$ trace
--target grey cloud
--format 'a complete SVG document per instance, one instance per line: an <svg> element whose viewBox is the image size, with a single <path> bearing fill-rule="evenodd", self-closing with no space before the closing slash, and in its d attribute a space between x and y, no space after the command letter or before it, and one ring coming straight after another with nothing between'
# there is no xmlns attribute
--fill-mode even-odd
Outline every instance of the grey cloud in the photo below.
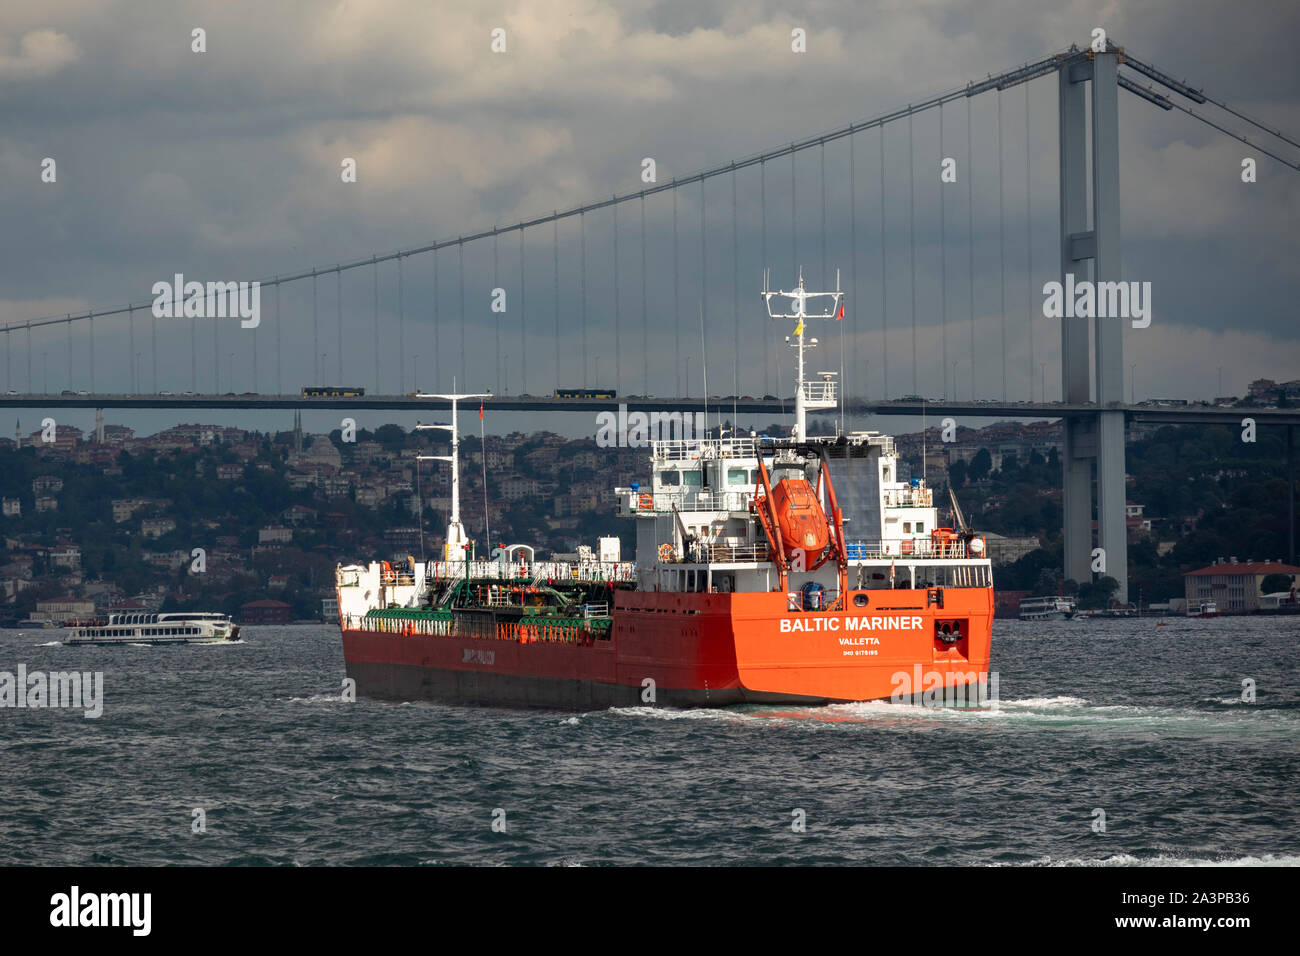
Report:
<svg viewBox="0 0 1300 956"><path fill-rule="evenodd" d="M1079 2L1049 12L1030 0L970 3L814 3L798 8L763 2L431 4L416 1L373 6L118 3L0 14L9 58L60 65L40 76L29 66L2 96L10 118L0 135L0 199L12 223L0 243L7 264L2 321L22 321L52 297L98 307L143 300L152 281L176 273L253 278L363 257L639 188L640 158L655 156L663 180L875 114L1086 39L1095 24L1146 58L1294 131L1300 124L1300 83L1284 45L1300 16L1293 8L1245 5L1229 20L1217 4ZM1254 188L1233 180L1243 147L1179 114L1166 116L1124 94L1122 180L1128 273L1158 283L1150 386L1185 387L1177 336L1198 342L1227 324L1272 342L1278 363L1296 359L1294 240L1299 175L1264 159ZM1005 218L999 229L995 93L972 103L974 156L966 157L965 103L945 110L945 153L959 158L963 178L947 199L947 312L954 323L970 317L965 188L974 177L975 316L988 322L1005 294L1015 336L1028 335L1027 291L1056 273L1056 130L1053 80L1031 86L1031 230L1025 239L1024 90L1003 93ZM637 384L648 362L652 389L672 387L677 311L685 344L698 340L698 304L709 314L709 363L740 366L742 392L764 389L762 336L773 332L754 310L760 263L757 171L738 174L740 252L733 265L729 180L706 185L708 284L700 283L699 186L678 198L680 300L675 307L661 287L671 277L671 199L648 200L650 356L625 355L623 377ZM886 132L885 249L889 352L872 365L898 364L890 384L912 380L909 209L913 207L922 379L942 379L942 360L927 336L942 316L937 115L915 120L916 206L910 207L906 123ZM840 266L853 284L859 358L881 350L878 132L855 138L858 263L851 262L847 141L827 146L827 262L821 262L819 154L811 150L797 159L800 260L814 276ZM517 297L517 236L501 241L495 280L490 243L465 252L472 375L494 376L495 320L483 310L484 290L500 280L530 313L524 330L505 318L518 384L520 355L530 356L533 390L555 384L551 229L527 236L528 290ZM613 349L612 215L587 216L589 361ZM620 209L621 345L640 343L639 203ZM404 262L407 353L432 356L432 259ZM371 275L366 269L343 280L353 377L372 378ZM578 223L561 224L562 378L577 375ZM767 169L769 267L792 273L789 160ZM310 372L310 286L284 291L291 387ZM440 372L459 370L446 348L460 339L457 260L453 251L439 256ZM382 375L397 374L395 266L381 271ZM189 331L169 328L162 336L180 376L189 376ZM1037 327L1035 354L1016 357L1021 390L1057 333ZM332 324L337 310L333 277L318 283L318 311ZM24 53L13 39L46 30L68 38ZM38 162L49 154L61 163L58 187L38 183ZM491 27L507 28L511 53L496 58L487 49ZM975 361L1000 375L1000 356L981 339ZM342 156L359 159L359 183L338 182ZM789 53L791 27L809 30L809 54ZM189 52L189 29L208 29L209 54ZM253 340L230 337L230 347L246 354ZM336 332L321 332L337 358ZM257 349L274 340L264 326Z"/></svg>

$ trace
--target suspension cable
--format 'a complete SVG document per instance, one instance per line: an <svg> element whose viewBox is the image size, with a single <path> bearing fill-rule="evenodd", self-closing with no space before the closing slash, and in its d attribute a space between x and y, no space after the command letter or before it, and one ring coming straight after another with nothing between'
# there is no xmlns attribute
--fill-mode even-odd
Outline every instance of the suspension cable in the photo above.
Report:
<svg viewBox="0 0 1300 956"><path fill-rule="evenodd" d="M1065 64L1089 54L1072 47L1039 60L908 106L776 148L629 193L503 226L498 225L483 231L338 264L330 270L313 269L258 280L262 285L283 284L317 276L323 272L358 268L368 264L421 254L454 245L460 245L505 232L530 228L668 190L675 191L683 185L766 162L789 154L793 158L795 153L900 120L964 97L968 99L990 90L1001 91L1037 78L1060 68ZM1171 106L1244 143L1293 169L1300 170L1300 164L1285 159L1263 146L1172 100L1164 100ZM1193 90L1196 95L1254 126L1300 148L1300 142L1224 103ZM0 326L0 332L13 329L89 319L88 312L63 316L47 316ZM1154 76L1160 72L1125 53L1125 65ZM94 311L100 318L127 312L128 306ZM1123 78L1129 89L1143 89ZM1177 83L1174 88L1186 88Z"/></svg>

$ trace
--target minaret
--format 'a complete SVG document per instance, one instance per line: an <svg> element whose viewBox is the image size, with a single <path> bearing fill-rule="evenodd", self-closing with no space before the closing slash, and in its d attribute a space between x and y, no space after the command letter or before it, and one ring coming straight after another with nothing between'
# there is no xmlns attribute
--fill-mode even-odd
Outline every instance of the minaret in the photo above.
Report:
<svg viewBox="0 0 1300 956"><path fill-rule="evenodd" d="M96 410L95 422L96 442L100 444L104 444L104 422L103 409L100 408Z"/></svg>
<svg viewBox="0 0 1300 956"><path fill-rule="evenodd" d="M15 432L16 449L21 449L22 445L22 439L20 421L16 419Z"/></svg>

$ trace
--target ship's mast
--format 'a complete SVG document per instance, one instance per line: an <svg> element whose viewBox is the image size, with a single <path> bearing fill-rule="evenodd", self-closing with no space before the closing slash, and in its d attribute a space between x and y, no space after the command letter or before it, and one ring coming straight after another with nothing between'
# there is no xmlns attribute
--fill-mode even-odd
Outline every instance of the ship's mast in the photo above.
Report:
<svg viewBox="0 0 1300 956"><path fill-rule="evenodd" d="M788 336L786 340L797 353L796 366L797 370L794 437L796 441L806 440L806 412L810 409L837 408L836 389L832 373L821 372L822 382L807 383L805 375L805 349L815 348L819 343L815 337L805 342L806 320L812 318L836 318L842 303L843 294L839 289L839 273L837 269L837 284L835 292L809 292L805 290L803 277L800 269L797 287L790 291L771 291L768 286L768 275L765 270L762 295L771 319L797 319L793 343ZM831 309L827 312L808 313L807 299L831 297ZM791 299L792 312L773 312L772 299L777 297Z"/></svg>
<svg viewBox="0 0 1300 956"><path fill-rule="evenodd" d="M434 394L418 393L416 397L448 400L451 404L451 423L423 425L417 422L416 430L439 429L450 431L451 454L447 456L417 456L419 460L430 460L445 461L451 463L451 507L444 550L444 561L463 560L469 541L460 519L459 501L458 430L458 402L463 399L485 399L493 396L489 393L461 394Z"/></svg>

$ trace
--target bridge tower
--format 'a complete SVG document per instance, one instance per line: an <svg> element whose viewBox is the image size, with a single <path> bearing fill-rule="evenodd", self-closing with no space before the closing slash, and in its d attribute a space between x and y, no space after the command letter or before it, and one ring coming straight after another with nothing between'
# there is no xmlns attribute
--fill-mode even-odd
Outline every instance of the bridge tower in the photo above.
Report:
<svg viewBox="0 0 1300 956"><path fill-rule="evenodd" d="M1080 583L1092 580L1093 552L1092 523L1092 467L1096 463L1097 543L1104 556L1104 572L1120 583L1114 599L1128 601L1127 552L1125 509L1125 418L1121 407L1123 399L1122 318L1093 318L1095 361L1091 362L1089 332L1086 319L1062 317L1062 364L1063 400L1068 403L1096 402L1099 412L1065 419L1064 476L1064 573ZM1120 213L1118 131L1118 67L1124 51L1110 46L1105 53L1086 52L1063 58L1059 70L1061 281L1072 272L1078 281L1120 281ZM1091 83L1091 139L1090 143L1084 87ZM1091 196L1088 185L1089 149L1091 158Z"/></svg>

